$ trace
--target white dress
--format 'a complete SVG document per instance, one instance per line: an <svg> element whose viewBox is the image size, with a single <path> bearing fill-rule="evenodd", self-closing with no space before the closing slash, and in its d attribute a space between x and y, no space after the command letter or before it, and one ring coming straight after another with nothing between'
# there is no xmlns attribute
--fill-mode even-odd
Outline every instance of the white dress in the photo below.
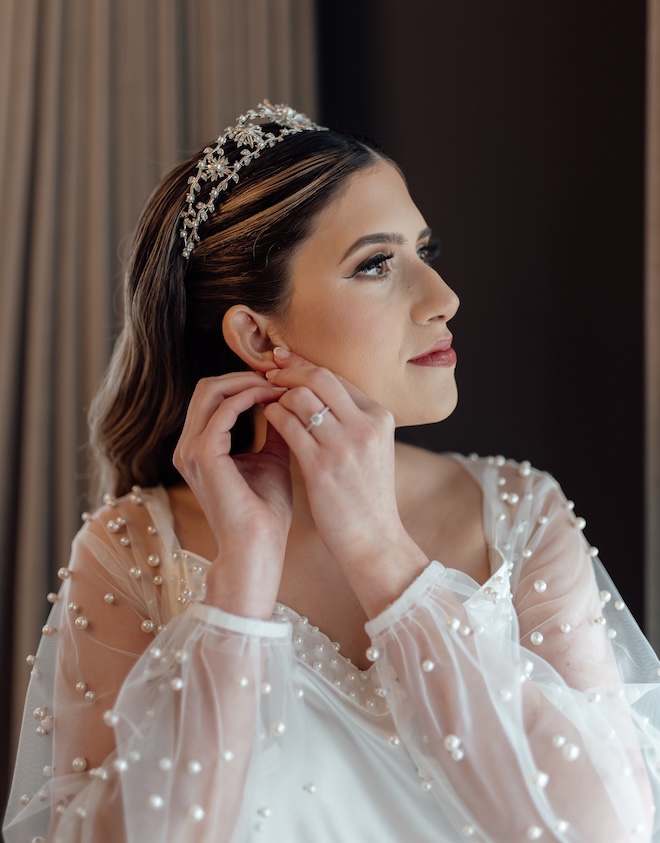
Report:
<svg viewBox="0 0 660 843"><path fill-rule="evenodd" d="M137 490L88 517L73 546L73 554L33 664L17 768L4 828L7 843L49 839L66 843L162 843L180 841L275 843L447 843L451 841L614 843L660 840L653 804L659 792L660 708L658 661L583 536L583 525L551 476L497 457L485 460L456 458L481 486L492 576L481 586L463 573L434 561L390 607L367 624L373 666L363 673L343 657L339 646L289 608L279 605L271 622L233 616L203 603L206 561L179 548L165 490Z"/></svg>

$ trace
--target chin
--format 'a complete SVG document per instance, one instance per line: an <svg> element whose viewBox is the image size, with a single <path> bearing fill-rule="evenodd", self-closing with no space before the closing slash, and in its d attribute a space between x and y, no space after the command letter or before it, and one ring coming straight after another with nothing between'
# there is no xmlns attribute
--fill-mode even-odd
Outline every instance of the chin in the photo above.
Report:
<svg viewBox="0 0 660 843"><path fill-rule="evenodd" d="M458 392L454 389L453 394L441 396L440 400L430 401L425 405L418 407L408 406L403 413L395 413L396 427L404 427L438 423L448 418L455 411L458 401Z"/></svg>

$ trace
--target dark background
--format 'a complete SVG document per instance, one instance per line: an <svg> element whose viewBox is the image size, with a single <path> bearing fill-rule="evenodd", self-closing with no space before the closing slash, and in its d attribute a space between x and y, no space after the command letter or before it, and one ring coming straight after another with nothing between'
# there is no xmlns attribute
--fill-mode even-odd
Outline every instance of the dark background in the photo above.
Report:
<svg viewBox="0 0 660 843"><path fill-rule="evenodd" d="M318 3L322 123L373 136L404 169L413 197L443 245L437 268L462 299L462 308L451 324L458 356L459 409L441 425L403 431L400 437L435 450L500 454L526 460L556 476L587 522L587 532L637 619L643 620L643 258L645 55L645 3L640 0L580 4L572 0L406 0L334 0Z"/></svg>

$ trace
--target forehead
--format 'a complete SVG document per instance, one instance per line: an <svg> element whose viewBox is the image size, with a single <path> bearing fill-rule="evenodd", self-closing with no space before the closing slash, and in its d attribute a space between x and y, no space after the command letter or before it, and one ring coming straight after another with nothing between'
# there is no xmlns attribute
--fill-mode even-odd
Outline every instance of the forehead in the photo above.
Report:
<svg viewBox="0 0 660 843"><path fill-rule="evenodd" d="M398 169L389 162L381 159L371 166L350 175L339 192L318 215L312 228L311 237L323 234L354 239L362 234L384 231L398 231L402 225L416 225L420 228L424 227L421 215L411 199L408 189Z"/></svg>

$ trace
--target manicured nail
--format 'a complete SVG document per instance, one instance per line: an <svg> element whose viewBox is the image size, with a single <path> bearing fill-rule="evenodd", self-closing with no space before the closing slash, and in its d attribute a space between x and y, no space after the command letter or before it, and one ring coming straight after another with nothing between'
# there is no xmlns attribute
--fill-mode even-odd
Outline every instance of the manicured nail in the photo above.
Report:
<svg viewBox="0 0 660 843"><path fill-rule="evenodd" d="M266 379L270 380L271 379L281 370L278 369L270 369L272 370L268 370L265 374Z"/></svg>
<svg viewBox="0 0 660 843"><path fill-rule="evenodd" d="M285 360L291 356L291 352L289 350L282 347L275 347L273 350L273 356L280 360Z"/></svg>

